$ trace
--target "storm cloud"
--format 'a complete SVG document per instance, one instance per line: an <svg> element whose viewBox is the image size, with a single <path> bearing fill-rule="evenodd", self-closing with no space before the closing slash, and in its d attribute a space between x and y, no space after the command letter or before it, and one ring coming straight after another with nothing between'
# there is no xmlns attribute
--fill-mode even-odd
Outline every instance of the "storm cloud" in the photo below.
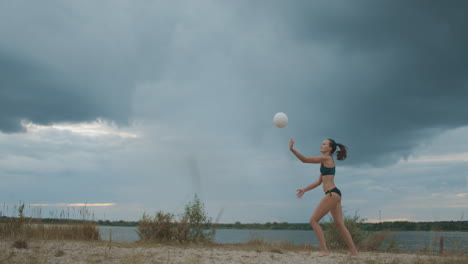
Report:
<svg viewBox="0 0 468 264"><path fill-rule="evenodd" d="M290 116L289 134L297 138L298 144L308 148L315 147L325 138L332 137L348 146L352 154L349 159L354 164L389 164L408 156L415 147L443 131L467 125L465 100L468 96L467 81L467 35L463 33L467 25L464 15L466 4L460 0L447 3L436 1L388 1L380 4L370 1L297 1L293 3L278 1L199 2L195 4L187 1L138 3L124 1L92 2L66 2L48 1L36 3L22 1L1 3L0 82L0 130L9 133L23 131L22 120L43 124L90 121L106 118L124 126L143 116L167 122L178 118L189 129L217 124L208 128L220 134L231 133L234 129L249 142L261 145L275 112L284 111ZM135 103L135 94L143 95L140 102Z"/></svg>
<svg viewBox="0 0 468 264"><path fill-rule="evenodd" d="M25 1L1 2L1 18L0 33L2 37L0 44L0 69L1 73L0 86L0 130L7 132L18 132L23 130L21 122L26 121L43 124L92 121L98 119L108 119L127 126L132 117L131 112L132 94L138 81L144 80L147 73L156 74L155 70L164 56L164 38L170 28L166 29L167 23L155 23L161 16L156 8L152 8L154 17L148 16L138 17L146 10L122 1L102 3L94 3L90 1L76 2L47 1L39 3ZM151 28L141 26L143 24L152 24ZM154 39L151 34L158 34Z"/></svg>
<svg viewBox="0 0 468 264"><path fill-rule="evenodd" d="M351 211L360 209L364 217L376 219L379 208L386 213L386 218L425 219L457 218L466 208L466 172L468 72L466 3L462 1L284 1L49 1L0 1L0 175L3 183L0 189L8 203L25 200L34 204L113 204L99 209L100 217L137 219L144 210L179 210L195 191L206 201L211 216L224 210L223 221L302 221L310 216L310 199L320 199L322 192L314 192L299 202L294 195L296 188L308 185L318 174L318 168L300 163L287 149L289 138L294 136L297 149L306 156L317 156L322 139L333 138L349 147L348 160L338 164L337 183L347 199L345 206ZM279 129L272 125L273 114L284 111L290 119L287 127ZM438 205L433 212L426 203ZM390 198L379 198L383 192ZM37 185L23 184L35 181Z"/></svg>

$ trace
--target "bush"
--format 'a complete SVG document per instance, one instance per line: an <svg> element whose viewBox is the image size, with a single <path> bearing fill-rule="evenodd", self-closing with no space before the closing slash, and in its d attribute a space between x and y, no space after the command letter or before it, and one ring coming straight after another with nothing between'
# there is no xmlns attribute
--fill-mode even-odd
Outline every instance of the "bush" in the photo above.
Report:
<svg viewBox="0 0 468 264"><path fill-rule="evenodd" d="M388 244L388 250L392 250L397 248L397 240L391 236L389 231L385 230L380 232L373 232L365 231L362 227L365 220L361 218L355 213L354 217L348 216L344 216L344 222L346 227L350 233L356 246L357 247L362 250L369 250L373 251L381 249L384 244ZM327 233L325 237L328 246L333 249L346 249L348 248L340 232L336 227L334 222L331 218L326 222L322 224Z"/></svg>
<svg viewBox="0 0 468 264"><path fill-rule="evenodd" d="M211 226L211 218L208 217L205 211L203 203L200 200L196 194L194 200L186 205L184 214L177 220L174 214L158 211L154 217L150 217L148 214L144 213L142 219L140 220L137 232L141 241L169 242L180 242L184 243L188 242L197 243L203 243L211 241L214 236L214 231L207 231Z"/></svg>
<svg viewBox="0 0 468 264"><path fill-rule="evenodd" d="M182 228L184 236L182 238L187 241L194 242L202 242L211 241L213 237L213 231L209 232L205 231L211 227L211 219L207 215L204 208L204 205L196 195L194 200L188 203L185 207L185 212L182 218L181 223L183 223L183 228Z"/></svg>
<svg viewBox="0 0 468 264"><path fill-rule="evenodd" d="M153 218L144 213L142 219L140 220L137 232L141 240L155 241L159 241L163 242L172 241L176 236L176 230L174 222L174 215L169 213L165 213L159 210Z"/></svg>
<svg viewBox="0 0 468 264"><path fill-rule="evenodd" d="M380 249L385 242L389 240L390 234L391 233L387 230L383 231L373 233L365 238L359 245L361 249L366 250L374 251ZM395 247L396 240L391 240L389 248L394 247Z"/></svg>
<svg viewBox="0 0 468 264"><path fill-rule="evenodd" d="M359 245L369 234L368 232L363 230L361 226L365 219L361 219L356 213L353 217L348 216L344 216L344 223L351 235L355 244L355 245ZM330 218L327 222L323 223L323 226L326 231L326 241L328 246L332 249L346 249L348 248L342 236L340 231L336 227L334 221Z"/></svg>

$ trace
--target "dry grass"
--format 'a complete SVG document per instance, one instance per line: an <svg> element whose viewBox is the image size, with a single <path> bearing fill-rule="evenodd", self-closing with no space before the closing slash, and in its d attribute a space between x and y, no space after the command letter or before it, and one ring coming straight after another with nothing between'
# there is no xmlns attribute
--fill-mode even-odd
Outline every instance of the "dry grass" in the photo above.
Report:
<svg viewBox="0 0 468 264"><path fill-rule="evenodd" d="M260 252L266 252L281 253L285 252L304 251L315 251L319 249L309 244L295 245L288 241L270 242L260 239L253 239L246 243L236 244L231 244L225 245L239 250L253 251Z"/></svg>
<svg viewBox="0 0 468 264"><path fill-rule="evenodd" d="M397 243L395 238L391 236L390 231L386 230L387 231L376 232L370 235L360 242L358 245L359 250L366 251L375 251L379 250L384 251L392 251L394 252L399 251L396 246ZM386 249L382 248L382 245L389 240L389 245Z"/></svg>
<svg viewBox="0 0 468 264"><path fill-rule="evenodd" d="M18 217L0 218L0 237L10 239L26 241L33 239L46 240L100 240L100 234L97 224L95 222L87 220L91 215L91 214L86 207L80 209L81 221L74 221L73 223L68 219L59 220L53 224L44 224L37 218L33 223L33 219L25 216L25 205L21 204L17 209L18 213ZM63 211L60 215L64 215Z"/></svg>
<svg viewBox="0 0 468 264"><path fill-rule="evenodd" d="M4 233L0 232L0 235L5 238L14 238L22 240L38 239L43 240L100 240L100 234L97 225L91 222L82 222L84 223L72 224L59 224L51 225L39 224L25 223L19 228L13 231L7 229ZM10 221L17 221L14 219L10 219ZM0 227L2 224L0 222Z"/></svg>

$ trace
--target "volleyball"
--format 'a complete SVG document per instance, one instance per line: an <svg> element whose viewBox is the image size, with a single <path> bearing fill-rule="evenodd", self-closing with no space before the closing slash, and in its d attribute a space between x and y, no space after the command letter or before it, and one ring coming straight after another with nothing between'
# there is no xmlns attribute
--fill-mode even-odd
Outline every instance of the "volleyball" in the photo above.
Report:
<svg viewBox="0 0 468 264"><path fill-rule="evenodd" d="M279 128L282 128L286 126L288 122L288 118L286 114L282 112L279 112L274 115L273 120L274 125Z"/></svg>

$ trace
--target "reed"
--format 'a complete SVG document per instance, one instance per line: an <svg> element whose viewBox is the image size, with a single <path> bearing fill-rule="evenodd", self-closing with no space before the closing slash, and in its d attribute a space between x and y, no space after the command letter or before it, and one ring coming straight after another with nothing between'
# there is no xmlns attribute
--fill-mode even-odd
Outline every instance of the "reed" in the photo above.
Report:
<svg viewBox="0 0 468 264"><path fill-rule="evenodd" d="M100 240L100 234L96 222L87 219L92 215L86 207L80 209L81 220L72 220L64 218L65 212L63 211L59 214L63 217L52 224L46 224L42 222L40 217L27 217L25 213L25 204L21 204L17 207L13 207L17 212L17 216L11 217L6 217L2 215L0 219L0 236L5 239L10 239L18 241L27 241L32 239L45 240Z"/></svg>

